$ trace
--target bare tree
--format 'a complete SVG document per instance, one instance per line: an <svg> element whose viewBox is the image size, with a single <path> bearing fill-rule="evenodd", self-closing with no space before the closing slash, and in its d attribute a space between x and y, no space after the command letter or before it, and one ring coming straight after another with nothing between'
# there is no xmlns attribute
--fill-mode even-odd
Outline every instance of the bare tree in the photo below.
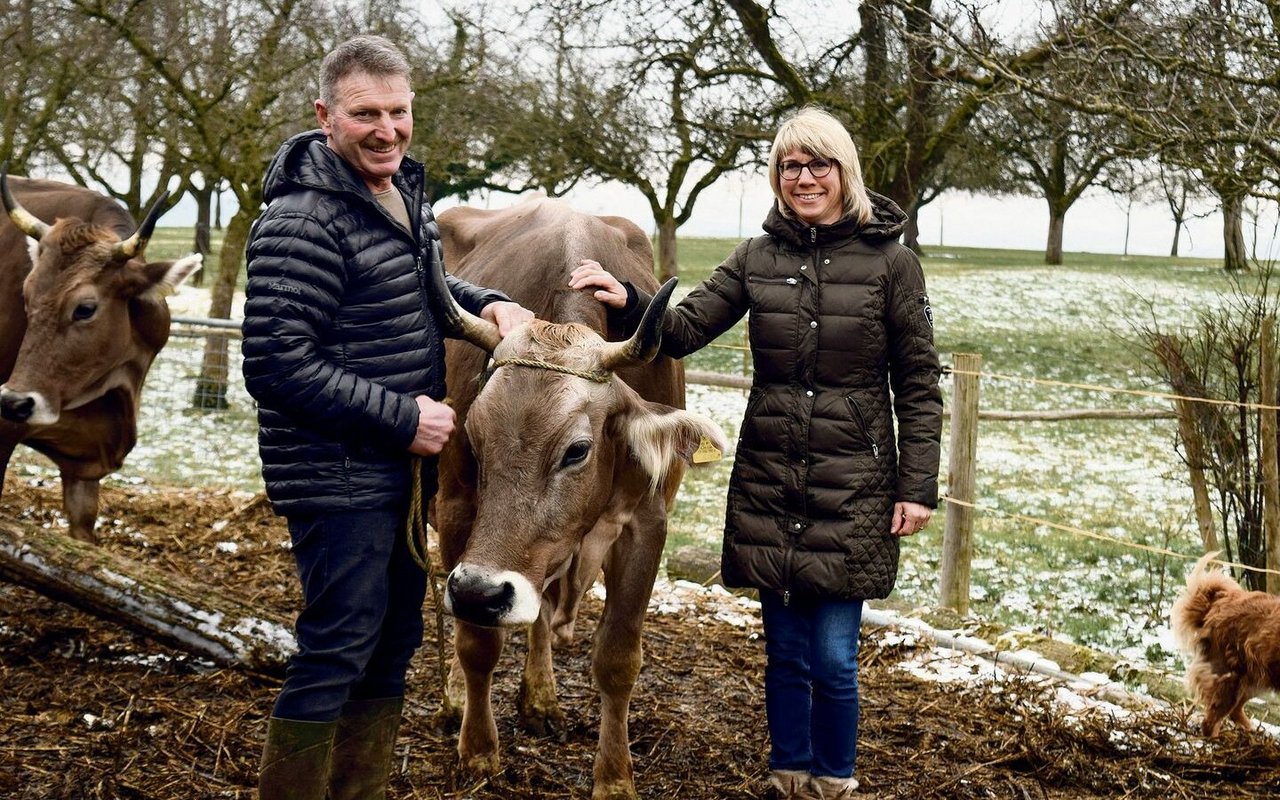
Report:
<svg viewBox="0 0 1280 800"><path fill-rule="evenodd" d="M772 88L785 94L789 108L817 102L845 118L861 144L868 186L894 200L913 218L926 189L938 191L942 181L936 176L978 112L994 94L1021 90L1045 64L1065 51L1085 49L1137 0L1114 0L1090 15L1065 17L1035 40L1007 46L983 26L978 7L959 2L943 13L932 0L862 0L858 5L858 29L843 30L823 49L813 52L791 46L812 32L811 17L788 19L776 7L751 0L724 0L739 18L743 33L758 58L758 71ZM917 248L916 232L909 229L906 243Z"/></svg>
<svg viewBox="0 0 1280 800"><path fill-rule="evenodd" d="M727 27L733 22L720 3L682 0L660 6L638 0L602 2L564 0L540 4L541 20L537 27L551 47L545 58L552 65L538 106L558 128L552 146L527 152L529 174L545 182L549 177L582 174L631 186L643 195L656 222L659 271L664 279L678 273L676 232L691 216L699 196L722 176L756 159L761 140L757 83L742 74L746 67Z"/></svg>
<svg viewBox="0 0 1280 800"><path fill-rule="evenodd" d="M190 168L211 180L225 178L240 207L228 225L211 293L210 317L228 319L250 226L262 203L262 178L268 159L286 136L309 124L314 68L333 36L327 5L316 0L229 0L143 0L123 6L106 0L71 0L88 17L105 25L143 63L157 92L163 93L164 125L177 127ZM197 407L220 408L226 404L227 341L221 337L209 337L194 400Z"/></svg>
<svg viewBox="0 0 1280 800"><path fill-rule="evenodd" d="M26 173L34 161L42 158L49 162L50 147L65 139L64 126L73 110L87 104L109 86L100 69L114 53L112 37L103 37L99 31L86 30L74 8L62 0L17 0L0 5L0 46L4 67L0 71L0 163L7 162L12 173Z"/></svg>
<svg viewBox="0 0 1280 800"><path fill-rule="evenodd" d="M1077 111L1026 92L1015 92L995 98L980 114L977 123L988 154L995 157L1005 174L1004 185L1016 191L1039 194L1045 201L1049 211L1049 227L1045 252L1045 264L1062 265L1066 214L1088 188L1106 183L1110 167L1132 150L1122 126L1117 126L1111 118ZM1079 83L1077 75L1059 74L1054 80Z"/></svg>
<svg viewBox="0 0 1280 800"><path fill-rule="evenodd" d="M1191 204L1202 192L1201 185L1189 171L1166 163L1162 160L1155 165L1153 183L1157 188L1156 197L1167 205L1174 227L1170 250L1170 257L1178 257L1180 251L1181 233L1190 220L1207 216L1209 212L1199 213L1193 212Z"/></svg>
<svg viewBox="0 0 1280 800"><path fill-rule="evenodd" d="M1129 128L1131 137L1164 162L1190 171L1219 198L1224 221L1225 268L1240 271L1248 268L1242 231L1242 210L1245 197L1280 198L1280 9L1274 0L1137 0L1097 33L1091 47L1066 50L1058 57L1078 60L1080 70L1091 70L1100 89L1088 93L1026 80L1023 89L1080 112L1108 114ZM1061 12L1081 16L1097 15L1096 0L1057 0Z"/></svg>

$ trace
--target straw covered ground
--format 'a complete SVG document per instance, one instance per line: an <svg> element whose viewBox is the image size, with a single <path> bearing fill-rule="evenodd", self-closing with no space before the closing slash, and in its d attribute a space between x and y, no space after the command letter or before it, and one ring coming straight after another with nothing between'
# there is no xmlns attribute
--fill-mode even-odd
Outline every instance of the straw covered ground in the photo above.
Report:
<svg viewBox="0 0 1280 800"><path fill-rule="evenodd" d="M0 584L0 798L29 799L252 798L258 753L277 679L234 669L216 669L22 588ZM865 785L860 797L964 800L968 798L1245 798L1272 796L1280 789L1280 744L1264 735L1229 731L1213 743L1200 740L1186 708L1125 716L1079 715L1050 700L1053 688L1015 677L993 686L919 680L898 667L921 647L868 630L862 656L863 715L859 775ZM765 797L765 726L762 707L763 648L757 619L738 626L721 620L725 599L703 596L676 613L651 614L645 628L646 661L632 704L630 737L641 798L722 800ZM513 708L522 640L514 636L495 688L505 772L488 782L469 782L456 772L453 733L432 728L438 693L433 629L417 660L390 798L588 798L598 710L587 664L588 640L601 602L588 598L578 643L557 655L562 706L571 721L559 737L537 737L517 730ZM283 527L263 506L226 492L139 487L103 489L103 545L290 615L297 597ZM10 476L0 507L0 516L53 522L60 490Z"/></svg>

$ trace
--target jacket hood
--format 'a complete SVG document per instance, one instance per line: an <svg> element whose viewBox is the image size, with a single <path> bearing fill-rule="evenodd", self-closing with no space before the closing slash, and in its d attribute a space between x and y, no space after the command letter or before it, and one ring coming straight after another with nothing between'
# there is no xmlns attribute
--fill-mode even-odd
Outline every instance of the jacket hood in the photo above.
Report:
<svg viewBox="0 0 1280 800"><path fill-rule="evenodd" d="M765 232L802 247L825 245L857 237L873 242L889 241L900 237L907 221L907 215L892 199L868 190L872 208L872 219L863 225L848 216L832 224L811 226L797 219L783 216L775 202L762 226Z"/></svg>
<svg viewBox="0 0 1280 800"><path fill-rule="evenodd" d="M268 166L264 179L264 200L268 203L279 196L300 188L329 192L349 193L375 203L372 194L363 181L350 165L326 144L326 136L322 130L316 129L295 135L283 143ZM393 183L412 197L424 182L424 171L421 164L406 156L402 159L400 171L392 178Z"/></svg>

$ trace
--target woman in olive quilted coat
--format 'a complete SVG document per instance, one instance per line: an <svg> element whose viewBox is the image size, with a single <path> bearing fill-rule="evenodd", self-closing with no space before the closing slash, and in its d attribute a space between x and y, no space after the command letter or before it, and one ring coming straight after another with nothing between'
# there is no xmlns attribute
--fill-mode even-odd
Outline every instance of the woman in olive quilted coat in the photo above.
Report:
<svg viewBox="0 0 1280 800"><path fill-rule="evenodd" d="M855 146L845 128L827 112L809 107L782 124L771 149L769 171L776 202L764 223L765 235L748 240L665 317L662 351L679 358L708 344L747 314L754 375L729 486L721 572L727 585L760 589L766 643L766 705L771 741L770 780L783 798L853 797L859 707L857 673L858 636L864 599L887 597L896 581L900 539L926 526L936 505L941 423L940 367L932 336L932 314L919 261L899 240L906 217L894 202L865 190ZM584 262L571 277L572 287L590 292L625 322L638 317L650 299L594 262Z"/></svg>

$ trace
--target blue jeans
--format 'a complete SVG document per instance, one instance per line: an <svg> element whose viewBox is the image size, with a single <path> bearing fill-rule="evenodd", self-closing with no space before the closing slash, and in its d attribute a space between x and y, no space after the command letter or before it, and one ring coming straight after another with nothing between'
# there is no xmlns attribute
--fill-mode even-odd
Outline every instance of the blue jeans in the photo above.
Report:
<svg viewBox="0 0 1280 800"><path fill-rule="evenodd" d="M423 639L422 606L426 589L426 575L411 558L404 536L405 510L375 509L288 519L288 524L303 595L303 608L296 621L298 650L289 661L285 682L272 713L277 717L294 720L329 722L338 719L347 700L401 697L405 692L405 676L411 657Z"/></svg>
<svg viewBox="0 0 1280 800"><path fill-rule="evenodd" d="M770 770L796 770L824 777L851 777L855 768L859 712L858 673L857 659L863 600L804 599L793 595L785 605L780 594L762 590L761 599L767 659L765 675L766 712L771 740Z"/></svg>

